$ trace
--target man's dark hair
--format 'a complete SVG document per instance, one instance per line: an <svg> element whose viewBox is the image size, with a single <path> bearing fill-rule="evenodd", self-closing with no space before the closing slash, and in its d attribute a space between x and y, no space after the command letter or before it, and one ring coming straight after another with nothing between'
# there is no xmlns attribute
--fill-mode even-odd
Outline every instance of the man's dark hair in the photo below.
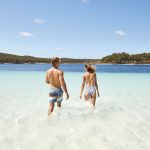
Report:
<svg viewBox="0 0 150 150"><path fill-rule="evenodd" d="M56 64L58 64L60 60L58 57L53 57L51 60L52 67L53 65L55 68Z"/></svg>

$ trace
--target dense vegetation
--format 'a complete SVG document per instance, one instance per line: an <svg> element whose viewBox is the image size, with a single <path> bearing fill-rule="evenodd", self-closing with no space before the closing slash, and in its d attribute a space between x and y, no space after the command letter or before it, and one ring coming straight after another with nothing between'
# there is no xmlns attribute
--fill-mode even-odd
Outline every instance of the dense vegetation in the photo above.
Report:
<svg viewBox="0 0 150 150"><path fill-rule="evenodd" d="M21 56L9 54L4 53L0 53L0 63L12 63L16 64L27 63L45 63L49 61L49 59L42 58L38 58L29 56Z"/></svg>
<svg viewBox="0 0 150 150"><path fill-rule="evenodd" d="M122 64L131 64L129 63L138 64L150 64L150 53L134 54L131 55L127 53L123 52L124 53L114 53L111 55L106 56L101 59L79 59L65 58L61 58L61 62L64 63L105 63ZM29 63L50 63L50 58L41 58L29 56L21 56L15 55L4 53L0 53L0 63L12 63L16 64Z"/></svg>
<svg viewBox="0 0 150 150"><path fill-rule="evenodd" d="M12 63L16 64L29 63L50 63L50 58L40 58L28 56L21 56L15 55L4 53L0 53L0 63ZM61 62L64 63L95 63L99 60L93 59L79 59L65 58L61 58Z"/></svg>
<svg viewBox="0 0 150 150"><path fill-rule="evenodd" d="M150 53L135 54L129 55L128 53L122 52L124 53L114 53L111 55L104 57L101 59L101 63L106 63L121 64L131 64L129 63L138 64L150 64Z"/></svg>

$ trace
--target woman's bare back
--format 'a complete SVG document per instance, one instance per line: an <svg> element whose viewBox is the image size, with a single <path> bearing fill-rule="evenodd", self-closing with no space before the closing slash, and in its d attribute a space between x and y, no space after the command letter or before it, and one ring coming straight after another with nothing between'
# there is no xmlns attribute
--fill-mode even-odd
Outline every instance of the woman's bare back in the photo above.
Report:
<svg viewBox="0 0 150 150"><path fill-rule="evenodd" d="M88 86L95 86L95 73L85 73L84 77L85 75L85 81Z"/></svg>

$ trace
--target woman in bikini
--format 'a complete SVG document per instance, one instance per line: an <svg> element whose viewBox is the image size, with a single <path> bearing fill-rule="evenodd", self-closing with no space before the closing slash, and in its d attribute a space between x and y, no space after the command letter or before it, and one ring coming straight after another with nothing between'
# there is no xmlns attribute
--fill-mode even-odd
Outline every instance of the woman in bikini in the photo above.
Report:
<svg viewBox="0 0 150 150"><path fill-rule="evenodd" d="M83 76L82 84L81 89L80 95L80 99L82 99L82 94L85 86L86 90L85 88L85 93L84 95L85 101L90 100L92 105L93 105L93 109L95 109L96 96L96 92L99 98L99 93L97 81L95 70L92 66L91 64L86 64L85 67L86 72Z"/></svg>

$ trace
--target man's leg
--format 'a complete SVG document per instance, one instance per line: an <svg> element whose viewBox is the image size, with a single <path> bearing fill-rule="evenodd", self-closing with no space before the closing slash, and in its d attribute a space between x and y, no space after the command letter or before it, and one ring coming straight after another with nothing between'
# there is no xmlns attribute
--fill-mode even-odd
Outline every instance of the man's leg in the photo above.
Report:
<svg viewBox="0 0 150 150"><path fill-rule="evenodd" d="M54 109L55 102L54 104L54 102L50 102L49 105L48 112L48 116L50 116Z"/></svg>
<svg viewBox="0 0 150 150"><path fill-rule="evenodd" d="M57 107L60 108L61 108L61 102L57 102Z"/></svg>
<svg viewBox="0 0 150 150"><path fill-rule="evenodd" d="M63 99L63 97L61 96L59 97L57 97L57 107L60 108L61 108L61 103Z"/></svg>

